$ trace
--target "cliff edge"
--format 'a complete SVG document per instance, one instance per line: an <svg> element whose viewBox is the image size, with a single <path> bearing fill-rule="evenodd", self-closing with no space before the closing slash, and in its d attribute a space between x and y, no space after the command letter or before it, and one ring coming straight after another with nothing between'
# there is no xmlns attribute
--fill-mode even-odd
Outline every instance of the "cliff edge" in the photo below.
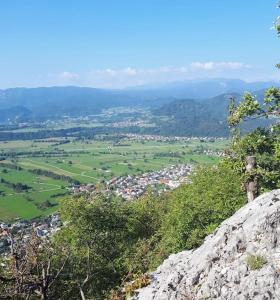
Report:
<svg viewBox="0 0 280 300"><path fill-rule="evenodd" d="M247 204L219 226L214 233L208 236L200 247L194 250L181 252L170 256L156 271L151 274L152 280L150 285L137 291L132 300L168 300L179 299L190 300L223 299L229 300L262 299L280 299L280 190L274 190L260 196L252 202Z"/></svg>

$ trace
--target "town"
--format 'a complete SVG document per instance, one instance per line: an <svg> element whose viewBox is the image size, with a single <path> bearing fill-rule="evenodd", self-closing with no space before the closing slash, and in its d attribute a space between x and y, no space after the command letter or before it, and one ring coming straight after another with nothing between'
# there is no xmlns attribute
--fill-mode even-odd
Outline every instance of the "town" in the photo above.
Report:
<svg viewBox="0 0 280 300"><path fill-rule="evenodd" d="M149 172L138 175L131 175L114 178L106 182L103 190L101 191L107 195L114 194L126 200L132 200L137 198L144 194L150 186L152 192L160 194L161 192L173 189L184 183L189 183L190 181L188 177L191 173L193 169L193 166L188 164L176 165L178 166L173 165L157 171ZM51 236L61 228L62 224L58 213L55 213L47 217L29 221L25 220L19 220L14 223L10 223L0 222L0 254L5 255L9 253L12 239L16 242L24 243L25 240L27 240L34 234L38 237L43 239ZM98 191L94 184L87 184L83 185L73 185L70 189L74 195L88 194L93 195Z"/></svg>
<svg viewBox="0 0 280 300"><path fill-rule="evenodd" d="M160 193L178 187L180 184L189 182L188 176L189 176L193 169L193 166L189 164L182 164L180 165L172 165L163 169L156 171L148 172L138 175L132 175L117 177L111 179L106 182L103 188L102 192L106 195L114 194L126 200L130 200L135 199L139 197L145 193L150 186L154 193ZM85 194L93 194L100 191L92 184L84 184L82 185L76 185L72 186L70 190L74 195Z"/></svg>
<svg viewBox="0 0 280 300"><path fill-rule="evenodd" d="M51 236L57 232L61 228L62 224L60 217L58 213L55 213L49 216L35 220L28 221L26 220L19 220L14 223L10 223L0 222L0 255L6 255L10 253L12 241L15 243L23 243L27 240L34 234L39 238L47 238Z"/></svg>
<svg viewBox="0 0 280 300"><path fill-rule="evenodd" d="M130 175L112 179L106 183L108 190L113 190L119 196L127 200L135 199L141 196L147 189L149 187L156 193L160 193L164 191L178 187L180 184L189 182L188 176L191 172L193 168L192 165L188 165L182 164L183 165L173 166L175 165L170 166L158 171L149 172L138 175Z"/></svg>
<svg viewBox="0 0 280 300"><path fill-rule="evenodd" d="M138 134L128 133L129 134L125 134L121 135L127 140L134 141L151 141L170 142L180 141L182 142L197 141L206 142L210 142L221 141L226 140L226 138L218 137L192 137L174 136L170 136L150 135L142 135Z"/></svg>

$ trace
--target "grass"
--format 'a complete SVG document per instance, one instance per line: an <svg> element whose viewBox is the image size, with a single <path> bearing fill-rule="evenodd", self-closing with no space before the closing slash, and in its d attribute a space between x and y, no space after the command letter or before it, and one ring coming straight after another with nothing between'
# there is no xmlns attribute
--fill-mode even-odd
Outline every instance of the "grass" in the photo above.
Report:
<svg viewBox="0 0 280 300"><path fill-rule="evenodd" d="M20 171L17 170L7 169L7 173L3 173L4 168L0 166L0 177L12 183L16 183L21 182L26 184L32 188L27 192L16 192L2 183L0 183L0 189L3 193L0 197L0 220L8 221L15 218L19 218L30 219L42 215L46 215L55 209L55 205L50 209L42 210L37 207L46 200L50 200L54 204L58 203L59 199L52 196L66 191L67 184L64 181L56 180L42 176L37 176L24 169Z"/></svg>
<svg viewBox="0 0 280 300"><path fill-rule="evenodd" d="M267 263L266 259L262 256L258 255L249 255L247 258L247 264L251 270L258 270L260 269Z"/></svg>
<svg viewBox="0 0 280 300"><path fill-rule="evenodd" d="M28 193L16 193L4 184L0 182L0 191L2 191L2 195L0 195L0 220L10 220L17 217L28 219L47 214L56 209L59 206L54 206L49 209L43 210L37 207L44 201L49 200L54 204L58 204L61 197L55 197L59 193L64 193L69 184L66 181L56 180L42 176L38 176L28 171L34 169L41 169L48 170L61 175L65 175L78 180L83 183L96 183L110 178L114 176L119 176L127 174L133 174L160 169L172 164L190 163L197 164L215 164L220 158L208 156L195 152L203 147L207 149L220 150L226 147L226 141L218 141L214 143L202 143L198 141L186 142L188 143L176 142L172 143L166 142L155 142L151 141L142 143L138 142L126 142L127 146L113 146L111 151L108 150L108 146L112 146L112 142L92 141L83 142L71 141L70 143L58 145L54 141L46 142L18 141L4 142L0 142L0 148L3 153L13 153L17 154L21 151L29 151L27 155L10 158L1 162L16 164L23 169L19 171L3 167L0 160L0 177L10 182L15 183L21 182L26 184L32 188ZM40 150L45 151L63 150L61 158L50 155L41 157L35 157L31 152ZM178 153L181 157L161 156L157 156L160 154L169 155L171 151ZM7 169L7 173L2 172Z"/></svg>

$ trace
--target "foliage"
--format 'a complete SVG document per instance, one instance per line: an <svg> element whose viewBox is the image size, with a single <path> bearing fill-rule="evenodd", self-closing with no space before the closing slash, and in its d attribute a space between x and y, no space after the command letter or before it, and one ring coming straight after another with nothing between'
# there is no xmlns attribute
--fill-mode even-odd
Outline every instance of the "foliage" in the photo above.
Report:
<svg viewBox="0 0 280 300"><path fill-rule="evenodd" d="M159 249L167 254L179 251L183 249L190 249L199 246L202 242L206 235L210 233L224 220L230 216L245 203L244 193L240 189L241 182L240 177L236 171L222 164L216 167L200 167L197 171L191 178L192 183L188 185L182 186L173 192L170 197L170 211L168 212L161 230L162 234L162 240L160 243Z"/></svg>
<svg viewBox="0 0 280 300"><path fill-rule="evenodd" d="M280 165L280 123L274 122L270 129L258 128L250 133L242 137L238 133L238 126L244 121L251 119L263 117L270 118L277 120L280 114L280 89L272 87L266 90L264 97L263 105L256 101L255 97L248 93L244 95L243 101L236 106L233 100L230 104L228 120L233 132L233 141L228 162L232 167L239 171L243 178L243 182L247 181L245 167L246 157L251 156L255 156L258 165L254 175L257 177L260 192L273 189L280 187L280 175L279 171Z"/></svg>
<svg viewBox="0 0 280 300"><path fill-rule="evenodd" d="M271 87L265 91L264 99L262 106L251 93L245 93L241 102L236 106L232 98L229 108L229 112L230 114L228 120L229 125L234 126L239 125L242 121L247 120L251 118L268 117L273 115L278 116L280 112L280 88Z"/></svg>
<svg viewBox="0 0 280 300"><path fill-rule="evenodd" d="M247 175L245 171L246 159L247 156L255 156L258 164L255 174L257 176L260 192L262 192L280 187L280 175L279 171L280 165L280 151L279 153L280 145L279 140L280 138L278 126L275 126L273 131L260 128L242 137L235 138L228 157L225 162L230 167L236 169L242 177L243 182L246 182L246 177Z"/></svg>
<svg viewBox="0 0 280 300"><path fill-rule="evenodd" d="M69 262L66 266L65 272L67 276L59 282L59 287L65 286L64 292L61 298L77 297L82 282L87 278L86 284L82 287L86 295L90 295L97 299L102 299L112 289L121 284L123 277L132 278L129 274L140 274L143 269L147 270L147 265L143 262L134 253L136 245L148 239L154 235L160 224L161 217L160 215L163 211L164 201L160 199L156 200L149 194L138 201L132 202L125 202L119 199L106 199L101 196L91 200L87 200L83 198L73 199L63 205L62 215L68 224L60 233L56 238L57 245L70 245L71 251Z"/></svg>
<svg viewBox="0 0 280 300"><path fill-rule="evenodd" d="M192 184L182 186L171 192L155 197L150 191L140 199L136 201L126 201L116 198L106 198L99 196L91 199L80 197L63 200L61 212L65 225L56 235L52 244L52 252L48 250L38 258L44 267L48 252L52 254L52 274L59 271L61 264L65 261L62 269L48 292L49 299L56 299L55 296L59 294L61 299L83 299L91 297L95 299L103 299L111 295L123 297L123 290L127 294L131 294L137 286L143 286L150 280L145 276L146 272L158 266L170 253L199 246L206 235L212 232L225 219L234 213L245 201L244 193L240 190L241 180L237 171L223 163L213 167L206 166L199 167L191 178Z"/></svg>
<svg viewBox="0 0 280 300"><path fill-rule="evenodd" d="M63 248L53 248L51 243L38 238L34 232L30 237L23 239L23 235L20 239L14 237L11 232L7 234L11 243L11 251L10 255L1 257L0 278L0 294L3 299L31 299L31 295L44 300L50 299L52 295L52 286L60 275L68 258L68 255Z"/></svg>
<svg viewBox="0 0 280 300"><path fill-rule="evenodd" d="M66 181L73 184L82 184L79 181L68 176L64 175L57 174L53 172L48 170L38 169L30 169L32 170L28 170L32 173L40 176L44 176L58 180Z"/></svg>
<svg viewBox="0 0 280 300"><path fill-rule="evenodd" d="M6 180L2 178L0 180L0 184L1 183L12 189L16 192L18 193L27 191L32 188L26 184L20 183L21 182L17 183L13 183Z"/></svg>
<svg viewBox="0 0 280 300"><path fill-rule="evenodd" d="M260 115L264 112L261 109L260 105L253 95L249 93L245 93L241 102L238 107L236 106L232 98L231 101L229 108L230 115L229 120L229 124L233 126L237 124L242 120L248 117L255 115Z"/></svg>
<svg viewBox="0 0 280 300"><path fill-rule="evenodd" d="M255 97L249 93L245 93L241 102L237 106L233 98L229 106L229 113L228 122L232 129L233 137L233 141L229 157L227 161L228 165L237 170L242 175L244 184L249 179L246 177L253 176L245 171L245 165L246 157L255 155L257 163L257 167L253 175L257 181L259 192L274 189L280 187L280 174L279 170L280 166L280 125L279 121L280 111L280 89L275 87L266 89L262 103L257 101ZM242 122L252 119L260 118L261 117L265 117L274 120L274 124L269 129L259 128L248 134L242 137L239 134L239 127ZM280 31L279 22L279 16L275 22L275 26L278 36ZM279 68L279 64L275 67Z"/></svg>
<svg viewBox="0 0 280 300"><path fill-rule="evenodd" d="M280 126L278 122L269 130L260 128L242 137L235 134L232 146L226 159L216 166L200 166L190 178L191 182L159 197L153 196L151 190L138 201L126 201L116 198L106 198L100 195L93 198L75 197L66 200L62 203L61 214L65 225L49 244L35 237L23 244L14 245L12 240L11 255L0 263L0 293L5 297L33 299L57 299L58 294L60 299L107 299L111 294L111 299L119 300L132 295L136 289L150 284L150 278L146 272L154 268L171 253L186 249L191 249L199 246L207 235L213 232L222 221L229 217L245 203L245 195L241 187L246 179L244 173L246 156L251 155L256 156L258 164L256 175L263 190L280 187L280 144L279 140ZM262 117L278 117L280 113L280 89L271 88L266 91L263 103L257 102L255 97L248 93L244 95L243 99L237 106L232 98L230 105L229 124L236 129L242 121ZM252 271L262 268L267 262L265 258L259 255L249 255L246 263ZM52 172L38 170L32 171L39 175L54 176ZM179 101L177 104L183 114L187 106ZM277 22L275 26L279 34L280 28ZM212 118L214 123L219 119ZM184 117L180 120L184 124Z"/></svg>
<svg viewBox="0 0 280 300"><path fill-rule="evenodd" d="M58 206L43 211L36 205L47 200L58 203L62 197L62 194L70 190L66 189L67 185L79 181L84 184L90 183L95 184L98 189L102 189L101 185L97 186L98 182L111 180L113 172L115 177L146 172L151 169L155 170L164 168L168 164L189 163L193 157L196 163L214 163L221 158L207 155L205 153L201 154L196 152L197 145L203 144L204 149L210 149L217 152L224 148L228 142L227 140L216 140L213 142L208 141L203 143L195 140L190 141L187 145L184 141L178 141L170 143L167 141L158 142L150 141L146 141L144 145L136 141L132 141L129 145L121 148L114 148L111 153L107 150L101 154L99 149L107 149L109 143L109 142L95 140L85 141L72 141L65 146L63 145L57 151L54 143L63 142L63 140L50 140L33 142L19 141L15 142L11 141L6 143L0 142L0 148L5 149L0 153L14 153L18 161L12 164L9 159L0 163L0 177L12 183L20 182L31 187L28 194L34 200L32 203L26 200L26 193L17 194L13 192L12 188L0 182L0 190L5 191L5 195L0 198L0 218L8 222L17 217L28 219L48 214L59 208ZM40 157L33 157L32 149L32 144L36 145L36 153L41 153ZM170 156L170 152L175 153L180 153L181 157ZM105 166L109 169L101 173L100 169ZM166 153L167 156L157 156L157 153ZM144 162L144 154L148 158L148 162ZM70 158L73 165L67 165ZM128 169L128 164L132 164L132 169ZM127 164L123 164L124 159L127 160ZM1 171L7 169L8 174ZM154 147L155 143L161 147ZM55 154L59 152L60 158ZM23 155L16 156L20 153L24 153ZM83 148L87 150L78 150ZM152 162L152 157L155 157Z"/></svg>
<svg viewBox="0 0 280 300"><path fill-rule="evenodd" d="M154 268L172 252L199 246L206 235L212 232L222 221L233 213L244 203L245 196L240 189L240 180L235 171L222 164L215 167L200 167L192 177L192 184L183 186L159 197L154 196L150 191L140 199L136 201L126 201L116 198L105 198L101 195L92 199L82 198L65 199L62 205L62 217L66 225L56 235L51 245L51 251L47 248L37 260L44 266L50 252L52 256L50 279L61 269L59 273L48 292L49 299L54 299L59 293L61 299L85 299L91 297L95 299L104 299L110 295L118 299L123 299L124 295L133 294L134 290L149 283L146 272Z"/></svg>
<svg viewBox="0 0 280 300"><path fill-rule="evenodd" d="M142 288L150 284L151 283L151 279L149 274L143 274L141 275L131 282L125 284L124 288L124 292L126 296L127 297L131 297L137 289Z"/></svg>
<svg viewBox="0 0 280 300"><path fill-rule="evenodd" d="M247 264L251 270L257 270L262 268L267 262L267 261L263 256L257 255L249 255L247 258Z"/></svg>

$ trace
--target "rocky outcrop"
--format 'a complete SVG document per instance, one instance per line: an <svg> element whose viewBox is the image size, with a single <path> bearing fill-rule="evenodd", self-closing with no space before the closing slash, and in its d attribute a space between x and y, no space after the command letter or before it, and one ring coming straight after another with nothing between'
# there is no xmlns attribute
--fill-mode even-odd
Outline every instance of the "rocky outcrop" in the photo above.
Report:
<svg viewBox="0 0 280 300"><path fill-rule="evenodd" d="M224 299L228 300L263 299L280 299L280 189L264 194L242 208L230 218L223 222L215 232L206 238L202 246L195 250L185 251L172 255L152 274L152 283L148 286L137 291L133 300L166 300L181 299L187 300Z"/></svg>

